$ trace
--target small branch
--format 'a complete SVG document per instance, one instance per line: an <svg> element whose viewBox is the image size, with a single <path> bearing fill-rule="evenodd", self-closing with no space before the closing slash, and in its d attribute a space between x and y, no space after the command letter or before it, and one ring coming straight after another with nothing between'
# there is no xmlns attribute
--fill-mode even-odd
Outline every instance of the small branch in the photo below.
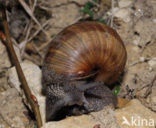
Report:
<svg viewBox="0 0 156 128"><path fill-rule="evenodd" d="M147 87L147 91L146 89L145 93L143 97L141 96L137 96L137 98L144 106L148 108L152 111L156 112L151 106L147 100L145 99L148 97L152 90L152 86L153 87L156 80L156 75L155 75L151 82L151 83L148 84L142 88L142 89L146 87Z"/></svg>
<svg viewBox="0 0 156 128"><path fill-rule="evenodd" d="M40 34L38 33L42 30L40 29L35 31L37 32L33 32L35 33L30 37L28 39L28 35L29 37L31 27L27 28L29 29L27 32L26 39L25 37L24 41L22 41L19 45L22 55L23 56L25 48L25 45L29 42L38 34ZM49 20L47 21L43 24L43 28L44 27L49 23Z"/></svg>
<svg viewBox="0 0 156 128"><path fill-rule="evenodd" d="M43 63L39 62L30 56L26 53L24 53L23 56L23 58L29 60L35 64L39 66L41 66L41 64Z"/></svg>
<svg viewBox="0 0 156 128"><path fill-rule="evenodd" d="M10 53L11 57L12 60L16 68L17 72L19 78L23 89L28 101L29 101L30 104L35 115L37 122L38 127L40 128L42 125L41 114L40 116L39 106L36 102L36 101L33 100L32 96L33 96L29 88L23 72L17 57L11 41L9 32L7 20L6 18L5 7L4 8L1 4L0 9L2 14L1 15L3 22L4 29L6 38L4 41L4 37L2 40L6 45Z"/></svg>
<svg viewBox="0 0 156 128"><path fill-rule="evenodd" d="M0 116L1 118L6 124L7 125L11 128L13 128L9 122L5 119L4 118L1 114L0 112Z"/></svg>
<svg viewBox="0 0 156 128"><path fill-rule="evenodd" d="M41 45L38 49L40 51L47 47L48 47L48 46L51 42L52 40L49 41Z"/></svg>
<svg viewBox="0 0 156 128"><path fill-rule="evenodd" d="M29 37L32 26L31 20L30 19L30 24L27 30L25 39L23 39L25 40L21 42L19 46L20 46L21 56L23 56L25 49L25 47L28 42L28 37Z"/></svg>
<svg viewBox="0 0 156 128"><path fill-rule="evenodd" d="M113 27L113 23L114 15L114 0L112 0L111 5L111 10L112 14L111 18L111 22L110 26Z"/></svg>
<svg viewBox="0 0 156 128"><path fill-rule="evenodd" d="M26 40L29 42L43 29L39 28L35 33L34 31L34 34L29 38ZM48 24L50 20L46 21L43 25L44 28L47 24ZM21 43L20 45L22 45ZM22 43L23 43L23 42L22 41Z"/></svg>
<svg viewBox="0 0 156 128"><path fill-rule="evenodd" d="M133 66L139 63L142 63L147 62L151 60L156 60L156 57L148 58L140 57L139 60L136 61L131 64L129 64L129 66Z"/></svg>
<svg viewBox="0 0 156 128"><path fill-rule="evenodd" d="M32 19L39 27L45 34L46 35L48 36L44 29L43 30L43 26L41 26L41 25L34 15L33 14L32 10L31 10L27 4L26 4L24 0L18 0L19 2L23 7L28 14Z"/></svg>
<svg viewBox="0 0 156 128"><path fill-rule="evenodd" d="M154 112L156 112L156 110L155 110L150 106L149 102L147 102L144 98L138 97L138 99L141 103L142 104L149 109Z"/></svg>
<svg viewBox="0 0 156 128"><path fill-rule="evenodd" d="M153 88L154 83L156 80L156 75L155 75L151 83L149 85L148 83L148 88L145 93L145 96L143 97L147 98L147 97L150 93L152 90L152 86Z"/></svg>

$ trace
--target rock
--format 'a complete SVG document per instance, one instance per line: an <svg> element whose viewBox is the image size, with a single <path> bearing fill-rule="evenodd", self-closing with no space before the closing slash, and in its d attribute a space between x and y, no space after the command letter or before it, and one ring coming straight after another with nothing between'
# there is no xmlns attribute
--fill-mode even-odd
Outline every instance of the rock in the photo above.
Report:
<svg viewBox="0 0 156 128"><path fill-rule="evenodd" d="M40 106L40 110L43 122L45 122L45 96L42 95L42 91L41 76L41 72L40 68L36 65L29 61L25 61L21 63L21 66L23 70L25 76L30 89L31 90L33 95L36 96L37 99ZM21 88L19 80L16 72L15 67L14 67L8 70L8 72L9 82L12 87L14 87L19 91L17 92L21 92Z"/></svg>
<svg viewBox="0 0 156 128"><path fill-rule="evenodd" d="M152 91L151 89L151 94L147 97L146 101L148 105L151 109L151 110L156 111L156 86L153 85L156 85L156 80L153 84Z"/></svg>
<svg viewBox="0 0 156 128"><path fill-rule="evenodd" d="M113 111L110 107L106 107L101 111L97 112L93 112L88 115L75 116L69 117L63 120L55 122L49 122L44 125L43 128L92 128L97 125L100 125L100 128L119 128L118 124L116 122L114 115L114 109Z"/></svg>
<svg viewBox="0 0 156 128"><path fill-rule="evenodd" d="M4 44L0 41L0 71L3 69L11 67L11 63L10 59L8 55L8 52ZM21 58L19 49L15 46L14 47L15 51L18 58L21 63Z"/></svg>
<svg viewBox="0 0 156 128"><path fill-rule="evenodd" d="M151 1L146 1L142 2L142 0L138 0L134 3L134 7L135 9L132 15L133 15L133 19L134 25L133 24L134 32L135 33L136 33L133 38L137 38L135 37L138 36L139 36L140 39L138 43L139 43L139 46L143 47L150 42L154 42L152 41L156 39L152 37L155 37L156 35L155 31L156 27L153 22L152 20L155 18L155 13L154 13L156 10L155 3ZM134 40L136 39L132 39Z"/></svg>
<svg viewBox="0 0 156 128"><path fill-rule="evenodd" d="M52 20L52 24L55 26L61 27L63 28L69 25L70 24L72 24L78 20L76 20L79 16L80 18L79 8L74 4L69 4L65 6L59 6L61 7L52 9L54 19L53 17ZM54 21L55 19L55 23ZM63 12L65 13L62 13ZM64 15L65 14L67 15Z"/></svg>
<svg viewBox="0 0 156 128"><path fill-rule="evenodd" d="M114 16L121 19L125 22L130 22L131 20L131 13L129 9L122 8L120 9L116 12L115 11Z"/></svg>
<svg viewBox="0 0 156 128"><path fill-rule="evenodd" d="M115 113L114 108L113 110L111 106L106 106L102 111L94 112L90 114L93 118L95 120L101 122L101 128L120 128L117 122L115 117Z"/></svg>
<svg viewBox="0 0 156 128"><path fill-rule="evenodd" d="M36 65L29 61L25 61L21 63L21 66L23 70L25 76L29 86L31 87L34 94L36 95L40 95L42 90L40 89L42 89L41 86L41 72L40 68ZM16 71L15 67L11 68L8 71L9 83L14 87L20 92L21 90L20 84Z"/></svg>
<svg viewBox="0 0 156 128"><path fill-rule="evenodd" d="M143 52L142 51L139 47L133 44L129 44L126 46L127 54L127 62L125 70L125 74L124 74L122 83L121 90L119 93L119 94L121 97L125 97L129 99L133 98L137 96L145 97L144 96L146 91L148 87L147 85L149 85L154 77L155 76L155 72L156 66L153 61L156 61L154 60L145 61L147 57L148 58L152 58L156 55L154 51L155 45L154 43L148 46L147 46ZM151 70L150 71L150 66L153 69Z"/></svg>
<svg viewBox="0 0 156 128"><path fill-rule="evenodd" d="M150 95L151 101L150 99L151 103L151 106L154 111L156 111L156 86L154 86L153 85L151 96ZM156 80L154 84L155 85L156 85Z"/></svg>
<svg viewBox="0 0 156 128"><path fill-rule="evenodd" d="M134 8L136 9L132 11L131 16L133 15L133 23L131 22L125 23L127 22L121 22L120 27L119 33L123 40L127 45L126 47L128 55L127 58L128 58L127 63L125 70L125 72L122 83L121 90L119 94L120 96L125 97L131 99L135 97L145 97L145 93L149 86L146 86L150 84L152 80L155 75L156 68L155 59L156 54L155 50L156 44L155 35L155 31L156 29L154 24L152 20L155 16L153 13L156 9L154 6L155 5L152 1L148 1L142 2L141 0L137 0L139 1L133 3ZM150 107L154 110L155 110L154 105L153 100L148 100L149 107ZM123 9L129 9L129 5ZM149 60L145 61L143 61L147 59Z"/></svg>
<svg viewBox="0 0 156 128"><path fill-rule="evenodd" d="M11 127L22 128L28 128L28 127L30 123L29 119L28 119L24 113L28 113L28 112L24 105L22 101L22 99L19 95L16 89L12 88L4 92L0 93L0 122L1 120L0 125L0 127L3 128Z"/></svg>
<svg viewBox="0 0 156 128"><path fill-rule="evenodd" d="M154 68L156 68L156 60L151 60L148 62L149 66L150 66Z"/></svg>
<svg viewBox="0 0 156 128"><path fill-rule="evenodd" d="M2 70L4 71L0 71L0 92L6 91L6 90L10 88L10 86L8 84L7 77L6 70Z"/></svg>
<svg viewBox="0 0 156 128"><path fill-rule="evenodd" d="M131 0L119 0L118 4L119 2L119 5L120 9L121 8L130 6L131 5L133 1Z"/></svg>
<svg viewBox="0 0 156 128"><path fill-rule="evenodd" d="M52 0L54 1L48 0L49 5L52 7L59 7L63 5L67 5L71 3L72 3L76 2L74 3L82 6L90 0Z"/></svg>
<svg viewBox="0 0 156 128"><path fill-rule="evenodd" d="M10 60L8 54L8 53L4 44L0 41L0 70L2 70L4 68L9 68L11 65Z"/></svg>
<svg viewBox="0 0 156 128"><path fill-rule="evenodd" d="M137 46L132 44L128 44L126 47L127 53L128 54L127 57L127 63L128 65L132 65L134 62L138 61L138 58L139 60L141 50L140 50L138 46L137 48ZM134 57L134 55L135 55L135 56Z"/></svg>
<svg viewBox="0 0 156 128"><path fill-rule="evenodd" d="M59 121L60 122L49 122L44 125L43 128L91 128L96 124L98 123L99 125L99 122L95 122L92 118L91 116L83 115L82 116L72 117L68 117L67 119Z"/></svg>
<svg viewBox="0 0 156 128"><path fill-rule="evenodd" d="M115 114L118 124L121 126L119 127L126 128L128 127L133 128L139 127L144 128L155 128L156 122L156 114L144 106L136 99L132 100L123 108L119 109L118 108L115 112Z"/></svg>
<svg viewBox="0 0 156 128"><path fill-rule="evenodd" d="M151 99L151 106L152 110L156 111L156 96L152 96Z"/></svg>
<svg viewBox="0 0 156 128"><path fill-rule="evenodd" d="M154 22L152 23L156 23L156 19L151 20Z"/></svg>
<svg viewBox="0 0 156 128"><path fill-rule="evenodd" d="M139 34L139 38L136 34L133 38L133 40L137 40L139 46L143 47L150 42L151 42L155 39L154 38L152 38L156 36L155 31L156 28L154 24L153 26L153 22L147 18L143 17L145 18L143 18L140 20L138 20L138 21L134 27L134 32L137 32ZM144 24L148 24L147 26Z"/></svg>
<svg viewBox="0 0 156 128"><path fill-rule="evenodd" d="M51 27L50 28L48 31L50 35L55 35L59 32L64 28L76 22L81 18L80 11L79 12L80 8L78 6L73 3L67 3L69 4L65 4L61 6L56 6L58 7L54 8L51 9L53 18L52 17L49 23ZM53 4L53 1L52 2Z"/></svg>
<svg viewBox="0 0 156 128"><path fill-rule="evenodd" d="M134 98L137 96L135 95L139 96L144 97L146 89L148 88L150 83L151 83L152 80L155 75L155 71L149 71L149 65L147 63L143 62L144 63L139 63L133 66L128 67L128 69L127 69L125 74L123 78L123 82L119 94L122 98L123 96L129 99ZM125 91L125 95L124 93ZM138 91L139 90L141 91Z"/></svg>
<svg viewBox="0 0 156 128"><path fill-rule="evenodd" d="M69 2L75 2L79 4L79 5L83 5L87 3L87 2L91 0L69 0ZM104 1L108 1L110 0L106 0Z"/></svg>
<svg viewBox="0 0 156 128"><path fill-rule="evenodd" d="M118 98L118 102L117 107L120 108L124 107L129 101L129 100L119 97Z"/></svg>

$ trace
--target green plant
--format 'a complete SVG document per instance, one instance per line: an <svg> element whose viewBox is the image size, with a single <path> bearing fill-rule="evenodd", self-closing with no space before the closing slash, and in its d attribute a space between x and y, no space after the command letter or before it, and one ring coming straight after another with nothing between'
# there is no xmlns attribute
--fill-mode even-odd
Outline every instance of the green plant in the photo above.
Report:
<svg viewBox="0 0 156 128"><path fill-rule="evenodd" d="M90 17L91 22L92 21L96 21L101 23L106 24L106 21L103 19L95 19L94 16L95 15L93 11L93 9L95 6L95 4L97 4L101 1L99 0L92 0L88 2L87 2L84 7L84 8L79 11L85 14L88 14Z"/></svg>
<svg viewBox="0 0 156 128"><path fill-rule="evenodd" d="M116 85L115 88L114 95L117 96L120 90L120 86L118 85Z"/></svg>
<svg viewBox="0 0 156 128"><path fill-rule="evenodd" d="M34 125L34 128L38 128L37 125Z"/></svg>
<svg viewBox="0 0 156 128"><path fill-rule="evenodd" d="M104 24L108 23L103 19L98 19L94 21L96 21Z"/></svg>
<svg viewBox="0 0 156 128"><path fill-rule="evenodd" d="M91 9L95 6L94 5L92 2L87 2L84 7L84 8L79 11L82 12L85 14L88 14L92 19L94 17L94 13Z"/></svg>

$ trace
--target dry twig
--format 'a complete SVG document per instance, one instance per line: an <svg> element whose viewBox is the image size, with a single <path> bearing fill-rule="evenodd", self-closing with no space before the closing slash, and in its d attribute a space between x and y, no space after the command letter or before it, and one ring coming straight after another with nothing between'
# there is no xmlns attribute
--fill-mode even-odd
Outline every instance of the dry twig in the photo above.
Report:
<svg viewBox="0 0 156 128"><path fill-rule="evenodd" d="M155 75L151 83L147 85L148 87L148 88L145 93L145 96L143 97L147 98L147 97L150 93L152 90L152 85L153 87L155 80L156 82L156 77Z"/></svg>
<svg viewBox="0 0 156 128"><path fill-rule="evenodd" d="M40 128L42 125L41 114L40 116L39 106L36 101L33 100L32 96L33 96L30 89L29 88L23 72L17 57L11 41L9 32L8 25L6 17L5 9L1 4L0 9L2 14L1 15L3 22L4 29L6 38L2 38L2 40L6 45L8 49L11 56L11 59L15 66L17 71L18 76L20 81L25 94L31 106L36 118L38 127Z"/></svg>
<svg viewBox="0 0 156 128"><path fill-rule="evenodd" d="M136 61L131 64L129 64L129 66L133 66L139 63L143 63L151 60L156 60L156 57L148 58L140 57L139 60Z"/></svg>
<svg viewBox="0 0 156 128"><path fill-rule="evenodd" d="M30 56L26 53L24 53L23 56L23 58L29 60L35 64L39 66L41 66L41 64L43 63L39 62Z"/></svg>
<svg viewBox="0 0 156 128"><path fill-rule="evenodd" d="M114 13L114 0L112 0L111 5L112 16L111 17L111 22L110 26L113 27L113 23Z"/></svg>
<svg viewBox="0 0 156 128"><path fill-rule="evenodd" d="M144 95L144 97L138 96L137 97L142 104L151 110L154 111L150 105L146 100L146 99L152 90L152 88L156 80L156 75L155 75L151 82L151 83L148 84L142 88L142 89L146 87L147 87L147 89Z"/></svg>
<svg viewBox="0 0 156 128"><path fill-rule="evenodd" d="M24 38L24 42L23 40L19 45L21 53L21 56L23 56L25 49L25 47L28 42L28 37L29 37L32 26L32 23L30 19L30 24L27 30L25 40Z"/></svg>
<svg viewBox="0 0 156 128"><path fill-rule="evenodd" d="M43 26L41 26L41 25L38 20L37 20L33 14L32 10L31 10L27 4L26 4L24 0L18 0L19 2L23 7L28 14L32 19L40 28L45 34L46 36L47 34L43 28Z"/></svg>

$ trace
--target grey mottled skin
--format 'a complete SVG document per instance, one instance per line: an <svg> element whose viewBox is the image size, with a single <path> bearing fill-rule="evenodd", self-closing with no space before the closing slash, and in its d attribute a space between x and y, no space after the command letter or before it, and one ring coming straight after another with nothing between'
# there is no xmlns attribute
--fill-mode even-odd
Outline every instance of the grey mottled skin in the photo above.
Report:
<svg viewBox="0 0 156 128"><path fill-rule="evenodd" d="M111 104L116 105L117 101L116 97L113 95L110 89L103 85L105 83L99 82L88 82L90 83L83 81L70 81L69 79L62 75L54 73L56 72L54 71L49 69L50 66L46 65L44 65L42 70L43 72L43 82L44 88L46 91L46 117L47 121L55 119L58 112L63 108L67 106L73 106L68 110L68 114L71 115L79 115L84 113L88 113L93 111L97 111L101 110L105 106Z"/></svg>

